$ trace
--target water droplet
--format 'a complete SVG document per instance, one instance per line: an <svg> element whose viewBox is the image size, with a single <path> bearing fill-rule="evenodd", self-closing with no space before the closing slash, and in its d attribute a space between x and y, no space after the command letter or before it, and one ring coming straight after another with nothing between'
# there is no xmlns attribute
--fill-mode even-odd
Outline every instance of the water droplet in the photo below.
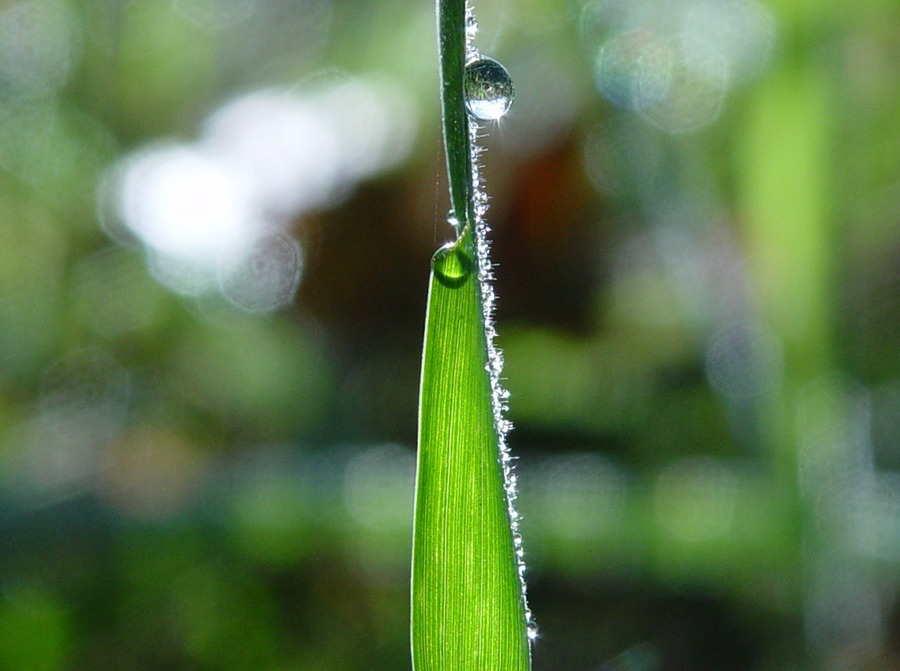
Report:
<svg viewBox="0 0 900 671"><path fill-rule="evenodd" d="M508 72L504 66L495 60L487 57L481 57L466 64L465 77L465 94L467 111L474 117L480 120L498 120L507 113L515 97L515 88Z"/></svg>
<svg viewBox="0 0 900 671"><path fill-rule="evenodd" d="M458 248L455 243L450 243L438 249L432 260L432 267L435 275L441 283L448 287L453 288L461 286L472 272L473 264L472 257L464 251Z"/></svg>

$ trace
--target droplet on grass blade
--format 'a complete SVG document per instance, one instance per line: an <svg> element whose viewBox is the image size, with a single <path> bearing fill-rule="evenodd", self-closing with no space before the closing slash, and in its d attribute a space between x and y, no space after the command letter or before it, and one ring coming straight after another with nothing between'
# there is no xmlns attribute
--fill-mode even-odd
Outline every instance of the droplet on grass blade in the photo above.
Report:
<svg viewBox="0 0 900 671"><path fill-rule="evenodd" d="M432 266L438 280L447 287L454 288L462 285L473 269L473 258L457 247L453 242L439 249L435 254L432 260Z"/></svg>
<svg viewBox="0 0 900 671"><path fill-rule="evenodd" d="M515 88L511 78L505 67L496 60L485 57L479 57L466 65L465 74L465 88L466 106L469 114L477 119L487 121L500 119L509 111L515 96Z"/></svg>

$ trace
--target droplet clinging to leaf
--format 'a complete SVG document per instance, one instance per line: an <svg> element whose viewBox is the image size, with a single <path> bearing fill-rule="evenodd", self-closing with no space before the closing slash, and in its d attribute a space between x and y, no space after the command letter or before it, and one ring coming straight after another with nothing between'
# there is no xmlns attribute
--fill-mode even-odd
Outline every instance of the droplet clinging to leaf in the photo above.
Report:
<svg viewBox="0 0 900 671"><path fill-rule="evenodd" d="M511 78L505 67L496 60L486 57L480 57L466 64L465 75L465 90L466 106L470 115L480 120L497 120L504 116L509 110L515 97L515 88Z"/></svg>

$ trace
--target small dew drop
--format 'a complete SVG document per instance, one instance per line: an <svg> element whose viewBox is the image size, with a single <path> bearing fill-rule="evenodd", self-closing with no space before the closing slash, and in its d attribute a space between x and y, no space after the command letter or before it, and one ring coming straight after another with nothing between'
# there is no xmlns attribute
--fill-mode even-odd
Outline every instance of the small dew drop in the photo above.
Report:
<svg viewBox="0 0 900 671"><path fill-rule="evenodd" d="M452 242L437 250L432 260L432 268L438 280L447 287L456 288L462 285L471 273L474 264L472 258Z"/></svg>
<svg viewBox="0 0 900 671"><path fill-rule="evenodd" d="M466 65L465 76L465 88L466 106L469 114L477 119L487 121L500 119L509 111L515 96L515 88L511 78L505 67L496 60L485 57L479 57Z"/></svg>

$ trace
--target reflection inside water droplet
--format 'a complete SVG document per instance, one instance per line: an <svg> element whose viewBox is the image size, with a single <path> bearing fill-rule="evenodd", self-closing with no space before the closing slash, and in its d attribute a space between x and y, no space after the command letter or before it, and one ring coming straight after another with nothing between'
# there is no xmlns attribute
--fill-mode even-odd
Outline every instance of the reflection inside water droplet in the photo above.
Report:
<svg viewBox="0 0 900 671"><path fill-rule="evenodd" d="M508 72L504 66L495 60L487 57L480 57L466 65L465 76L465 88L466 106L469 114L480 120L498 120L509 111L515 96L515 88Z"/></svg>
<svg viewBox="0 0 900 671"><path fill-rule="evenodd" d="M437 279L446 286L453 288L461 286L472 272L473 260L471 256L459 248L452 242L437 251L432 260L432 268Z"/></svg>

